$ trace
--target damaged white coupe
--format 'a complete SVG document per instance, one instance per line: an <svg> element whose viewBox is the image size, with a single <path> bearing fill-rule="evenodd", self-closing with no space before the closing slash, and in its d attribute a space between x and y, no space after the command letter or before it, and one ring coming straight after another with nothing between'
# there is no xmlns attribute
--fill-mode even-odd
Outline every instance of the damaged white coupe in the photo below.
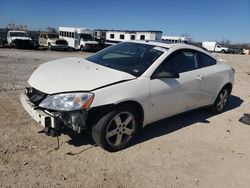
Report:
<svg viewBox="0 0 250 188"><path fill-rule="evenodd" d="M140 128L153 122L191 110L203 107L210 107L216 113L222 112L228 100L233 87L234 77L234 69L216 59L209 53L199 48L184 44L169 44L161 42L151 41L133 41L129 42L123 42L105 49L86 58L71 58L61 59L45 63L38 67L30 77L26 91L21 96L21 102L25 110L39 123L49 131L55 131L59 132L63 129L67 127L79 133L90 129L94 142L106 150L111 151L118 151L128 146L135 137Z"/></svg>

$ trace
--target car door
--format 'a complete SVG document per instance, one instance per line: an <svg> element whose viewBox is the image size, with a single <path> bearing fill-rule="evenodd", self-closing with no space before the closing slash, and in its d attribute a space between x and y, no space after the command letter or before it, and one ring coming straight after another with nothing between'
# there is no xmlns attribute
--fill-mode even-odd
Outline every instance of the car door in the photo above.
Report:
<svg viewBox="0 0 250 188"><path fill-rule="evenodd" d="M45 34L41 33L39 39L39 45L44 46L44 35Z"/></svg>
<svg viewBox="0 0 250 188"><path fill-rule="evenodd" d="M175 72L179 74L179 78L152 78L150 82L151 92L151 110L152 118L154 121L196 108L200 106L201 93L203 89L202 83L204 85L202 72L198 68L197 54L195 51L187 49L188 50L180 50L175 52L167 57L164 61L158 68L154 74L161 71L170 72Z"/></svg>
<svg viewBox="0 0 250 188"><path fill-rule="evenodd" d="M214 101L218 93L217 88L219 88L221 84L220 81L222 80L220 72L221 70L219 66L217 66L217 60L204 53L200 52L198 52L198 59L200 71L202 71L203 79L204 77L203 84L203 90L200 102L202 106L210 105L213 104Z"/></svg>

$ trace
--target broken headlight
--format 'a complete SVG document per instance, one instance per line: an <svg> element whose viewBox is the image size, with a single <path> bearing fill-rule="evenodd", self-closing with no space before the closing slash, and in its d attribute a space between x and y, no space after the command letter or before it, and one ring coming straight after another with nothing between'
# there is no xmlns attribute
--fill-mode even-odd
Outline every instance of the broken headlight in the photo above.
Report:
<svg viewBox="0 0 250 188"><path fill-rule="evenodd" d="M39 105L40 107L53 110L64 111L72 111L81 109L85 109L89 108L94 98L94 94L92 93L63 93L65 94L61 94L51 95L45 98Z"/></svg>

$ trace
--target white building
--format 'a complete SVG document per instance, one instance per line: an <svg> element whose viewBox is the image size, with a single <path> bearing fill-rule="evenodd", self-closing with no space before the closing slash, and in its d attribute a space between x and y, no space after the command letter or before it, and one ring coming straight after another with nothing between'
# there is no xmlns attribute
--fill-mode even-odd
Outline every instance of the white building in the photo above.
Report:
<svg viewBox="0 0 250 188"><path fill-rule="evenodd" d="M165 41L176 43L187 43L191 40L189 39L191 38L185 37L171 36L162 36L161 39Z"/></svg>
<svg viewBox="0 0 250 188"><path fill-rule="evenodd" d="M143 31L137 30L103 30L97 29L99 30L95 30L95 34L97 38L105 40L106 42L115 43L132 40L161 40L162 32L160 31L153 31L147 30Z"/></svg>

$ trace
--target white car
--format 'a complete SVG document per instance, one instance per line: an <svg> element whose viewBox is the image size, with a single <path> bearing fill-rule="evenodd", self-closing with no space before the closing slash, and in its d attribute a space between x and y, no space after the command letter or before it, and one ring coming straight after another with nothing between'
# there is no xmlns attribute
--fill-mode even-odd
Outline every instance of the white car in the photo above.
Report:
<svg viewBox="0 0 250 188"><path fill-rule="evenodd" d="M49 130L58 130L68 127L79 133L87 129L91 130L93 139L97 144L106 150L111 151L117 151L128 146L131 142L140 128L158 120L191 110L207 106L211 107L214 112L218 113L222 112L227 102L233 86L234 78L234 70L229 66L212 57L211 54L199 48L184 44L169 44L160 42L146 41L125 42L112 46L86 58L69 58L52 61L41 65L31 76L28 82L29 86L24 94L21 95L21 102L25 110L38 122Z"/></svg>

